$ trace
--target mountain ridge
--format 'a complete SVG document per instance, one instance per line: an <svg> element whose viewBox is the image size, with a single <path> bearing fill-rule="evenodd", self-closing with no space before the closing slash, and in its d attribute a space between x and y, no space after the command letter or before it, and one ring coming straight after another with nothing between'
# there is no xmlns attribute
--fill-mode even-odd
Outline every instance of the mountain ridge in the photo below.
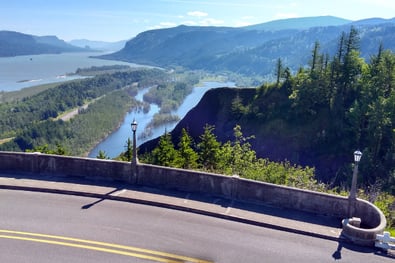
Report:
<svg viewBox="0 0 395 263"><path fill-rule="evenodd" d="M314 16L310 17L294 18L280 19L267 22L259 24L252 25L244 27L243 28L251 30L270 30L275 31L289 29L305 29L313 27L331 26L335 26L344 25L353 22L352 20L344 19L339 17L329 16Z"/></svg>
<svg viewBox="0 0 395 263"><path fill-rule="evenodd" d="M38 36L12 31L2 30L4 31L0 31L0 57L10 57L24 55L52 54L67 52L78 52L91 51L93 50L77 47L69 44L55 36Z"/></svg>
<svg viewBox="0 0 395 263"><path fill-rule="evenodd" d="M112 42L103 41L99 41L84 39L74 39L68 42L68 43L74 46L80 47L83 48L89 48L102 51L110 51L114 52L119 50L123 48L128 40L123 40Z"/></svg>
<svg viewBox="0 0 395 263"><path fill-rule="evenodd" d="M369 59L370 55L375 52L381 42L386 49L395 50L395 19L369 19L361 21L350 21L333 17L312 17L314 18L301 18L290 20L279 20L278 25L282 25L286 21L300 21L301 25L308 21L315 21L315 24L326 26L316 26L303 29L296 29L291 26L287 29L273 30L261 30L263 23L255 27L240 28L224 27L198 27L180 26L171 28L146 31L141 33L126 43L124 48L117 52L99 57L105 59L112 59L168 68L179 66L194 70L206 70L214 72L229 71L246 75L270 77L273 73L276 61L281 58L284 65L295 72L298 68L307 64L313 47L317 40L320 44L322 49L331 56L335 54L338 41L342 32L346 32L353 26L362 32L361 37L361 52L363 58ZM327 21L328 18L334 19L339 25L327 24L316 22L320 19ZM267 22L273 26L275 22Z"/></svg>

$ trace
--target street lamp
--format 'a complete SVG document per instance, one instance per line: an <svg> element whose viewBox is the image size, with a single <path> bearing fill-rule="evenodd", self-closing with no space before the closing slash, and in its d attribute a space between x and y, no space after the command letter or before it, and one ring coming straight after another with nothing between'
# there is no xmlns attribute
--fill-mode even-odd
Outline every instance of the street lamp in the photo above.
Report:
<svg viewBox="0 0 395 263"><path fill-rule="evenodd" d="M132 161L132 165L133 179L136 183L137 177L137 152L136 141L136 137L137 123L134 118L132 124L131 122L131 127L133 134L133 146Z"/></svg>
<svg viewBox="0 0 395 263"><path fill-rule="evenodd" d="M354 165L352 181L350 193L349 198L349 217L353 216L352 215L351 206L352 208L352 202L353 204L356 200L356 187L357 181L358 165L360 161L362 156L362 152L361 152L358 150L354 152L354 159L355 165Z"/></svg>

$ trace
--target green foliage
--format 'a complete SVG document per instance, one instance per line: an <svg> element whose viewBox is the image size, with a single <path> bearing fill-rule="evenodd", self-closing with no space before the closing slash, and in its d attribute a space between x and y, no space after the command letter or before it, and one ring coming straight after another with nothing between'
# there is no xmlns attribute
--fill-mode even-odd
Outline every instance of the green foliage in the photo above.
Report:
<svg viewBox="0 0 395 263"><path fill-rule="evenodd" d="M334 159L339 156L338 162L344 162L338 168L337 174L344 170L351 161L341 156L356 149L361 149L364 153L360 171L361 177L360 183L362 188L374 184L378 181L382 181L386 187L385 191L395 192L394 170L395 136L394 130L395 120L395 55L391 52L380 47L377 55L372 56L369 63L365 62L359 55L359 41L358 32L352 27L348 34L344 33L340 38L336 55L331 60L328 55L320 54L319 43L316 44L312 53L312 58L307 69L301 69L294 75L280 80L279 85L262 85L258 90L254 99L242 106L250 111L244 114L241 120L260 121L263 127L269 136L276 136L280 133L283 138L292 138L296 145L294 150L300 152L312 152L319 159ZM334 187L347 184L347 177L337 177ZM327 178L333 178L333 174L329 174ZM328 182L324 176L320 178ZM327 166L333 165L328 161Z"/></svg>
<svg viewBox="0 0 395 263"><path fill-rule="evenodd" d="M43 145L48 144L50 148L58 144L64 145L72 155L84 155L99 141L121 123L124 114L129 110L140 106L131 96L135 93L137 88L130 84L147 79L152 82L164 75L159 70L142 70L141 71L119 72L109 75L105 74L94 78L69 82L47 90L25 99L21 102L4 103L0 104L0 138L15 137L14 140L0 145L0 150L7 150L22 151ZM93 101L88 107L69 121L56 120L52 119L63 111L80 107L86 101Z"/></svg>
<svg viewBox="0 0 395 263"><path fill-rule="evenodd" d="M221 144L217 140L216 136L213 132L215 127L207 124L204 128L204 132L200 137L200 141L197 145L197 147L199 151L199 161L204 169L211 170L215 170L219 162L220 158L220 148Z"/></svg>
<svg viewBox="0 0 395 263"><path fill-rule="evenodd" d="M62 155L67 155L69 154L63 146L59 144L56 144L56 148L54 149L50 149L48 145L49 144L44 144L46 145L42 145L35 147L31 150L27 150L26 152L38 152L47 154Z"/></svg>
<svg viewBox="0 0 395 263"><path fill-rule="evenodd" d="M154 128L167 123L170 123L179 121L181 119L176 115L175 115L168 113L157 113L155 114L154 114L153 118L147 126L147 128Z"/></svg>
<svg viewBox="0 0 395 263"><path fill-rule="evenodd" d="M314 178L314 168L304 167L293 165L288 161L278 163L256 157L255 151L252 150L249 141L253 136L247 138L243 136L240 125L234 126L234 140L221 144L217 139L214 133L215 127L210 125L205 125L203 134L199 137L200 141L197 145L197 150L193 150L193 141L184 128L177 149L173 146L170 133L166 133L161 137L158 145L153 151L142 158L142 160L153 164L191 169L200 169L208 171L230 175L236 174L244 178L301 188L322 191L325 189L324 185L318 183Z"/></svg>
<svg viewBox="0 0 395 263"><path fill-rule="evenodd" d="M128 138L126 142L125 149L125 151L120 154L119 157L116 158L117 160L131 162L133 155L133 144L130 138Z"/></svg>
<svg viewBox="0 0 395 263"><path fill-rule="evenodd" d="M380 194L374 202L374 203L384 214L387 220L387 228L394 228L395 226L395 212L392 207L395 202L395 196L389 194L384 192Z"/></svg>
<svg viewBox="0 0 395 263"><path fill-rule="evenodd" d="M248 113L249 109L245 106L244 106L242 101L240 97L238 96L236 96L232 101L231 108L232 114L236 117L234 118L238 118L238 119L244 116Z"/></svg>
<svg viewBox="0 0 395 263"><path fill-rule="evenodd" d="M163 75L157 70L140 70L142 71L119 72L112 74L106 74L91 78L81 80L71 81L43 91L30 97L26 97L21 101L9 102L0 104L0 138L10 137L26 127L30 126L33 123L48 120L56 117L62 112L82 106L86 101L90 101L100 97L110 92L121 89L133 83L145 78L156 78Z"/></svg>
<svg viewBox="0 0 395 263"><path fill-rule="evenodd" d="M168 166L179 167L181 166L180 161L179 153L175 148L173 143L171 139L171 134L167 132L165 132L165 134L160 137L159 143L157 147L152 152L152 159L153 163L164 166Z"/></svg>
<svg viewBox="0 0 395 263"><path fill-rule="evenodd" d="M198 154L194 151L193 146L193 139L190 137L185 129L182 129L182 134L178 145L180 160L180 164L181 168L188 169L194 169L198 167L197 161L198 159Z"/></svg>
<svg viewBox="0 0 395 263"><path fill-rule="evenodd" d="M105 152L106 151L99 150L98 155L95 157L98 159L110 159Z"/></svg>
<svg viewBox="0 0 395 263"><path fill-rule="evenodd" d="M186 96L192 92L193 86L184 82L173 82L169 83L163 83L151 88L148 93L144 94L144 101L151 103L154 103L160 106L161 110L159 111L162 113L169 113L172 111L177 109L183 101Z"/></svg>

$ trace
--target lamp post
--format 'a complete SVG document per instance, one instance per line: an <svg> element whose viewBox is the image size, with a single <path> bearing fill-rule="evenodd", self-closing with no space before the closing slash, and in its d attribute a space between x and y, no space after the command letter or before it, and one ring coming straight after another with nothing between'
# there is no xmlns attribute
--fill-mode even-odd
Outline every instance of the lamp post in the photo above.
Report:
<svg viewBox="0 0 395 263"><path fill-rule="evenodd" d="M352 217L352 211L353 203L355 203L356 199L356 186L357 182L358 166L362 156L362 152L361 152L358 150L354 152L354 159L355 165L354 165L352 181L350 193L349 198L349 212L348 210L349 217Z"/></svg>
<svg viewBox="0 0 395 263"><path fill-rule="evenodd" d="M131 127L133 134L133 148L132 159L131 163L132 165L133 181L136 182L137 180L137 152L136 141L136 137L137 123L134 118L132 124L131 122Z"/></svg>

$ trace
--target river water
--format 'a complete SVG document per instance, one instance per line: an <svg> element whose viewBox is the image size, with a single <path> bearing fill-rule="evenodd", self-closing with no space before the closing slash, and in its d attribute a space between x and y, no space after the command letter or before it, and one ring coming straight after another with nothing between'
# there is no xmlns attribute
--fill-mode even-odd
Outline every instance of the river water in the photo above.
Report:
<svg viewBox="0 0 395 263"><path fill-rule="evenodd" d="M115 65L128 65L132 67L142 67L142 65L118 61L96 59L90 57L104 54L90 52L82 53L77 53L48 54L10 57L0 57L0 92L16 91L28 87L50 83L61 82L82 77L74 75L70 76L67 73L73 73L79 68L86 68L94 66ZM145 128L151 120L154 114L159 112L159 108L156 104L151 104L149 113L145 113L141 111L134 111L126 114L122 123L119 128L108 136L89 153L89 157L95 158L98 154L99 150L105 151L106 155L113 159L125 150L127 139L132 137L132 133L130 125L134 118L138 122L137 139L137 146L147 141L160 136L164 134L165 130L170 131L176 126L176 122L160 126L151 130L149 136L143 136ZM235 87L235 84L231 82L205 82L203 86L193 88L192 93L188 95L180 107L173 114L177 115L182 119L187 113L191 109L198 103L206 91L212 88L225 87ZM149 89L145 89L136 94L136 99L142 101L143 95Z"/></svg>
<svg viewBox="0 0 395 263"><path fill-rule="evenodd" d="M88 68L93 66L116 65L128 65L132 67L141 66L136 64L118 61L104 60L89 57L101 55L104 53L92 52L79 52L77 53L68 53L54 54L36 55L9 57L0 57L0 91L15 91L23 88L50 83L60 82L80 78L81 76L72 75L70 76L66 74L73 73L79 68Z"/></svg>
<svg viewBox="0 0 395 263"><path fill-rule="evenodd" d="M125 150L126 143L128 138L132 139L131 123L135 119L138 124L138 128L136 132L137 141L137 145L140 145L145 142L163 135L166 130L170 131L178 124L175 122L160 126L152 129L149 136L143 136L145 128L152 118L154 114L158 112L160 108L155 104L150 104L151 108L149 112L145 113L141 111L133 111L126 114L123 122L120 127L100 143L89 153L89 157L94 158L97 156L100 150L105 152L108 157L113 158L117 156ZM235 83L231 82L205 82L203 86L194 87L192 93L188 95L178 109L173 114L178 115L182 119L201 99L206 91L213 88L226 87L235 87ZM135 98L141 101L144 94L149 89L144 89L137 94Z"/></svg>

